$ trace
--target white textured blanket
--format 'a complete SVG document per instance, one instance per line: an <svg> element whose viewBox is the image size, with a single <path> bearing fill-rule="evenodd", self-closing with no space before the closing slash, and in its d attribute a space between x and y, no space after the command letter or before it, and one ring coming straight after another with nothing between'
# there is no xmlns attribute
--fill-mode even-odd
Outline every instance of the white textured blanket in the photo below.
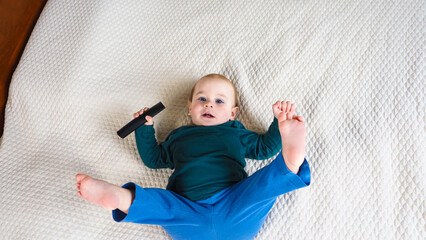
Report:
<svg viewBox="0 0 426 240"><path fill-rule="evenodd" d="M47 4L35 28L12 80L6 113L5 131L0 148L0 238L9 239L170 239L161 227L113 222L110 212L86 202L76 194L75 174L82 172L120 185L132 180L144 187L165 188L171 170L152 170L144 166L138 155L133 134L122 140L115 132L129 121L136 110L162 101L167 108L155 118L158 139L163 140L172 129L187 123L186 98L193 83L201 76L210 73L220 73L229 77L236 85L241 95L242 109L238 119L249 129L260 132L265 131L273 117L271 106L278 98L296 103L296 112L307 120L307 158L311 165L312 186L281 196L271 211L257 239L425 239L425 233L425 40L425 1L417 1L280 1L83 1L51 0ZM248 160L247 170L250 174L269 163L271 159L263 162Z"/></svg>

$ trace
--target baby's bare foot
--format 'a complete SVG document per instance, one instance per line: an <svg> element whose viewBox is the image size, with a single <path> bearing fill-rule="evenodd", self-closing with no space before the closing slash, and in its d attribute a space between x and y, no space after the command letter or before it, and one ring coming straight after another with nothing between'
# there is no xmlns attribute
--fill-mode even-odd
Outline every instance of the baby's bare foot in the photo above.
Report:
<svg viewBox="0 0 426 240"><path fill-rule="evenodd" d="M302 117L294 115L295 109L293 104L286 110L280 113L278 117L279 127L280 132L282 141L282 152L285 163L289 170L297 174L301 165L303 162L305 157L306 135L306 130L304 121Z"/></svg>
<svg viewBox="0 0 426 240"><path fill-rule="evenodd" d="M131 191L109 183L101 180L95 179L83 174L77 174L76 178L78 193L79 196L88 201L103 207L109 210L119 209L124 212L127 213L130 206L133 200L133 195Z"/></svg>

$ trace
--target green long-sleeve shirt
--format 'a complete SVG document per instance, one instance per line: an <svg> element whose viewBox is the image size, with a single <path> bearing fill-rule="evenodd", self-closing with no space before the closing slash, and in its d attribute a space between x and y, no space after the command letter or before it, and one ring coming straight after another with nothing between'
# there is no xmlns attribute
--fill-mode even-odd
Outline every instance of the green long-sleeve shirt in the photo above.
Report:
<svg viewBox="0 0 426 240"><path fill-rule="evenodd" d="M245 158L256 159L266 159L275 155L281 148L281 140L276 117L265 134L258 134L245 128L239 121L231 121L215 126L183 126L172 131L168 136L165 141L158 144L155 135L153 125L143 125L136 130L136 143L141 158L147 167L156 169L161 168L170 168L175 170L169 179L167 189L175 192L182 196L194 201L205 199L247 177L244 168L246 164Z"/></svg>

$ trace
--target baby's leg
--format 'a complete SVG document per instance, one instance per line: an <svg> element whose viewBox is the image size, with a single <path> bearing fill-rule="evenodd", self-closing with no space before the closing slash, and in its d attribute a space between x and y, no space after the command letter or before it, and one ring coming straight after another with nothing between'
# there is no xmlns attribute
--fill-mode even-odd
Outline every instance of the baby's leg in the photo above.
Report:
<svg viewBox="0 0 426 240"><path fill-rule="evenodd" d="M128 189L123 188L101 180L95 179L83 174L77 174L76 178L78 193L79 196L88 201L103 207L109 210L119 209L127 214L129 208L133 201L134 197L134 193Z"/></svg>
<svg viewBox="0 0 426 240"><path fill-rule="evenodd" d="M302 117L294 115L295 109L294 105L288 102L278 117L279 127L280 132L282 141L282 152L284 159L284 161L288 169L294 173L298 172L300 167L304 160L305 155L306 137L306 130L304 121Z"/></svg>

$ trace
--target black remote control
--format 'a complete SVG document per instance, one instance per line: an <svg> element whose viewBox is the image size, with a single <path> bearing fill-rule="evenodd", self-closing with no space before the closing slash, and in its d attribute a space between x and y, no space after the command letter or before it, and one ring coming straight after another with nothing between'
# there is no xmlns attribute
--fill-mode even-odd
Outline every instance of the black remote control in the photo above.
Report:
<svg viewBox="0 0 426 240"><path fill-rule="evenodd" d="M165 109L165 106L160 102L150 108L141 115L131 121L119 130L118 129L117 134L122 138L124 138L134 131L139 127L146 123L146 121L145 117L148 116L154 117L156 115L160 112Z"/></svg>

